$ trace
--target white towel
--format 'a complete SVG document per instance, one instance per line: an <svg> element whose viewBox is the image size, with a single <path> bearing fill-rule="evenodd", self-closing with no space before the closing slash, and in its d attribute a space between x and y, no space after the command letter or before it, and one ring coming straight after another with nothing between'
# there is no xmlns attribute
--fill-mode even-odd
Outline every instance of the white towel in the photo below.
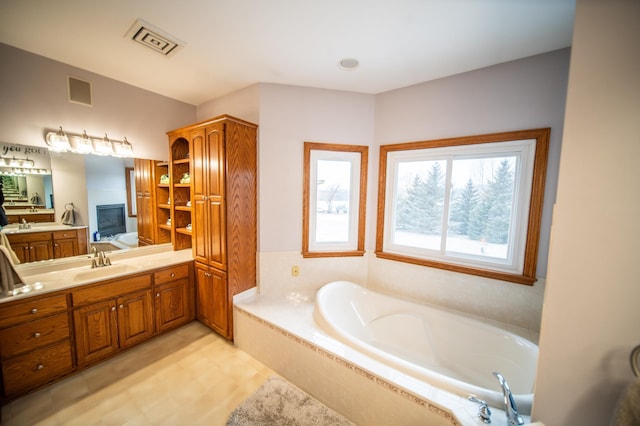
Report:
<svg viewBox="0 0 640 426"><path fill-rule="evenodd" d="M11 247L8 237L3 233L0 232L0 246L4 246L7 249L10 256L10 259L14 265L21 263L19 259Z"/></svg>
<svg viewBox="0 0 640 426"><path fill-rule="evenodd" d="M7 248L1 245L0 246L0 282L2 293L6 296L11 295L16 285L25 283L19 275L11 261L9 252Z"/></svg>
<svg viewBox="0 0 640 426"><path fill-rule="evenodd" d="M617 403L610 425L613 426L636 426L640 425L640 378L637 378L636 380L626 387Z"/></svg>
<svg viewBox="0 0 640 426"><path fill-rule="evenodd" d="M67 205L64 212L63 212L61 220L63 225L74 225L75 223L75 218L74 207L71 205Z"/></svg>

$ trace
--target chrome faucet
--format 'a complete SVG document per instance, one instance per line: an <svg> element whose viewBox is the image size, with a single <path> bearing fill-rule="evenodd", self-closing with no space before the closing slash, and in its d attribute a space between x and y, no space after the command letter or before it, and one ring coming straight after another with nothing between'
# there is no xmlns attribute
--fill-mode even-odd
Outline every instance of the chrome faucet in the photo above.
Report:
<svg viewBox="0 0 640 426"><path fill-rule="evenodd" d="M92 250L94 256L92 260L92 264L91 268L103 267L111 265L111 261L103 251L96 252L95 247ZM96 258L97 255L97 260Z"/></svg>
<svg viewBox="0 0 640 426"><path fill-rule="evenodd" d="M483 423L487 424L491 424L491 411L488 405L485 401L481 400L474 395L469 395L468 400L472 402L478 403L479 405L478 417L482 420Z"/></svg>
<svg viewBox="0 0 640 426"><path fill-rule="evenodd" d="M21 223L19 225L19 229L30 229L31 227L31 225L27 222L25 218L23 218Z"/></svg>
<svg viewBox="0 0 640 426"><path fill-rule="evenodd" d="M519 414L516 404L509 387L507 382L503 376L498 372L493 372L493 374L498 380L502 388L504 399L505 411L509 425L524 425L524 420Z"/></svg>

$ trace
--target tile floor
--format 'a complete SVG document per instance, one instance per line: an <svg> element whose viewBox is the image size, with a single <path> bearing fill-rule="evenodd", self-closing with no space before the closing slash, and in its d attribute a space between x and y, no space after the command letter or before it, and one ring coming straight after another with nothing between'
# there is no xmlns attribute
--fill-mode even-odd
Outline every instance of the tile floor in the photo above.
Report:
<svg viewBox="0 0 640 426"><path fill-rule="evenodd" d="M2 407L2 426L47 425L225 425L229 415L241 402L255 391L274 372L198 322L192 322L184 327L155 338L100 364L39 391L26 396Z"/></svg>

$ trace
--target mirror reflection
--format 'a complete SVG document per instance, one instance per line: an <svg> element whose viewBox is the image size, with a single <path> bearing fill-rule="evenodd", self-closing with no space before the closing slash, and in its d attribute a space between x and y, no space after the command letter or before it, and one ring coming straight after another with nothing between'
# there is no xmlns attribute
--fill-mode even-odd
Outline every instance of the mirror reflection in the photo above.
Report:
<svg viewBox="0 0 640 426"><path fill-rule="evenodd" d="M0 143L0 174L5 201L3 206L10 223L1 230L8 237L12 248L22 263L89 253L94 246L100 251L130 249L138 246L138 224L135 181L134 159L104 156L49 152L46 148ZM35 249L31 246L23 247L23 240L35 238L41 231L52 237L51 244ZM72 230L76 242L63 249L60 241L54 240L62 230ZM37 252L34 256L25 254L20 251ZM17 165L21 161L22 167Z"/></svg>

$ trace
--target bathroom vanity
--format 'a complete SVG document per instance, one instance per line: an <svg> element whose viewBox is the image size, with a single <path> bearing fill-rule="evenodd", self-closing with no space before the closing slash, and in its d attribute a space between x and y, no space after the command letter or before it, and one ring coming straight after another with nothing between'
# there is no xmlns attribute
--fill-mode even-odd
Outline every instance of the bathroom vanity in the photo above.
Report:
<svg viewBox="0 0 640 426"><path fill-rule="evenodd" d="M87 253L87 226L71 226L52 223L30 223L28 229L22 229L19 224L9 225L1 230L7 237L11 246L21 263L64 258Z"/></svg>
<svg viewBox="0 0 640 426"><path fill-rule="evenodd" d="M8 401L103 360L152 337L195 320L194 269L190 251L175 252L169 251L122 259L115 256L111 266L93 269L87 256L82 256L76 263L70 262L64 269L46 270L55 266L46 265L43 274L31 267L31 275L22 277L34 289L28 293L0 298L0 365L2 376L0 402Z"/></svg>
<svg viewBox="0 0 640 426"><path fill-rule="evenodd" d="M4 206L9 223L10 224L16 224L20 223L24 220L31 223L34 222L54 222L55 220L54 209L43 209L37 208L33 209L27 208L12 208L16 206Z"/></svg>

